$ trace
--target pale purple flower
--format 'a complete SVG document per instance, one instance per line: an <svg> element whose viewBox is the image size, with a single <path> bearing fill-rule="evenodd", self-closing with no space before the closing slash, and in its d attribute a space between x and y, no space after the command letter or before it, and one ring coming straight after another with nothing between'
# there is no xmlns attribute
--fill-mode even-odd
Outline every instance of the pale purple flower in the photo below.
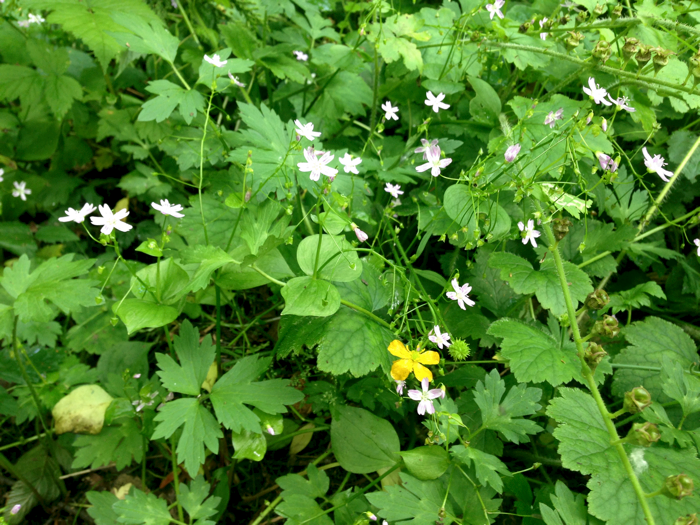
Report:
<svg viewBox="0 0 700 525"><path fill-rule="evenodd" d="M131 230L133 226L121 221L129 215L129 211L125 209L119 210L115 215L108 205L101 205L97 208L102 216L98 217L90 216L91 224L95 225L102 226L100 232L106 235L110 235L114 229L124 232Z"/></svg>
<svg viewBox="0 0 700 525"><path fill-rule="evenodd" d="M545 17L539 21L539 25L541 29L542 29L545 24L548 20L549 19ZM543 41L546 40L548 33L546 32L541 32L540 35L540 37Z"/></svg>
<svg viewBox="0 0 700 525"><path fill-rule="evenodd" d="M267 433L274 436L275 434L275 432L272 426L268 424L266 428Z"/></svg>
<svg viewBox="0 0 700 525"><path fill-rule="evenodd" d="M17 504L13 506L10 512L11 515L15 515L18 514L21 509L22 505L21 504Z"/></svg>
<svg viewBox="0 0 700 525"><path fill-rule="evenodd" d="M616 105L619 110L624 110L630 112L634 112L637 110L627 104L628 98L624 96L617 99L613 99L610 95L608 95L610 102Z"/></svg>
<svg viewBox="0 0 700 525"><path fill-rule="evenodd" d="M534 229L534 221L531 219L527 221L527 227L522 221L518 222L518 227L522 234L522 241L524 245L531 241L532 247L537 247L536 239L542 234L540 232Z"/></svg>
<svg viewBox="0 0 700 525"><path fill-rule="evenodd" d="M141 374L139 373L135 374L132 377L135 379L139 379L141 376Z"/></svg>
<svg viewBox="0 0 700 525"><path fill-rule="evenodd" d="M358 239L360 242L364 242L368 239L368 235L359 228L355 223L351 223L351 227L356 235Z"/></svg>
<svg viewBox="0 0 700 525"><path fill-rule="evenodd" d="M308 54L305 53L301 51L295 50L293 53L298 61L304 61L304 62L308 61Z"/></svg>
<svg viewBox="0 0 700 525"><path fill-rule="evenodd" d="M607 132L608 126L607 120L604 118L603 118L601 123L601 127L604 132Z"/></svg>
<svg viewBox="0 0 700 525"><path fill-rule="evenodd" d="M507 149L504 155L505 161L509 163L513 162L519 153L521 149L521 145L518 143L507 148Z"/></svg>
<svg viewBox="0 0 700 525"><path fill-rule="evenodd" d="M399 199L400 194L401 195L405 193L400 189L402 187L398 184L394 185L390 183L386 183L385 190L387 192L395 199Z"/></svg>
<svg viewBox="0 0 700 525"><path fill-rule="evenodd" d="M649 172L658 174L664 182L668 182L670 177L674 175L671 171L664 169L663 166L667 165L664 158L658 154L653 157L651 157L645 146L642 151L644 156L644 162Z"/></svg>
<svg viewBox="0 0 700 525"><path fill-rule="evenodd" d="M30 24L30 21L28 20L19 20L21 21L17 21L18 26L24 28L28 28Z"/></svg>
<svg viewBox="0 0 700 525"><path fill-rule="evenodd" d="M310 172L310 179L314 181L318 181L321 174L333 178L337 175L338 170L326 165L335 157L328 152L323 153L321 157L317 159L317 154L312 146L303 150L304 156L306 158L306 162L298 162L298 167L301 172Z"/></svg>
<svg viewBox="0 0 700 525"><path fill-rule="evenodd" d="M544 124L549 126L554 129L556 121L563 119L563 108L559 108L556 112L552 111L549 112L545 119Z"/></svg>
<svg viewBox="0 0 700 525"><path fill-rule="evenodd" d="M14 190L12 190L12 197L19 197L23 201L27 201L26 196L32 193L31 189L26 188L26 182L23 181L19 182L13 182Z"/></svg>
<svg viewBox="0 0 700 525"><path fill-rule="evenodd" d="M700 240L699 238L695 238L693 242L697 247L697 254L700 258Z"/></svg>
<svg viewBox="0 0 700 525"><path fill-rule="evenodd" d="M68 208L66 211L66 216L58 219L61 222L73 222L80 223L84 222L85 218L96 210L95 206L87 202L80 210L75 210L72 208Z"/></svg>
<svg viewBox="0 0 700 525"><path fill-rule="evenodd" d="M167 216L169 215L178 218L182 218L185 216L179 212L183 210L183 206L179 204L170 204L167 199L161 199L159 205L152 201L151 206L158 211Z"/></svg>
<svg viewBox="0 0 700 525"><path fill-rule="evenodd" d="M353 159L349 153L346 153L344 156L338 159L341 165L343 165L345 173L349 173L360 174L356 167L363 161L360 157Z"/></svg>
<svg viewBox="0 0 700 525"><path fill-rule="evenodd" d="M233 73L229 72L228 75L232 83L239 87L244 88L245 86L245 84L241 82L240 81L238 77L231 74Z"/></svg>
<svg viewBox="0 0 700 525"><path fill-rule="evenodd" d="M302 124L298 119L294 121L296 127L295 131L298 135L307 139L307 140L314 141L316 138L321 136L321 132L314 132L314 124L310 122L306 124Z"/></svg>
<svg viewBox="0 0 700 525"><path fill-rule="evenodd" d="M414 150L414 153L423 153L423 160L427 160L427 153L430 147L434 147L438 145L438 139L434 139L430 142L425 139L421 139L421 143L422 145Z"/></svg>
<svg viewBox="0 0 700 525"><path fill-rule="evenodd" d="M390 101L386 101L385 103L381 105L381 109L385 112L385 120L394 120L398 121L399 119L396 113L399 111L398 107L392 107L392 103Z"/></svg>
<svg viewBox="0 0 700 525"><path fill-rule="evenodd" d="M460 286L458 280L454 278L451 282L454 291L448 292L447 291L446 295L449 299L457 301L460 308L466 311L465 304L471 307L475 305L475 302L468 297L468 295L472 288L467 282L465 285Z"/></svg>
<svg viewBox="0 0 700 525"><path fill-rule="evenodd" d="M445 95L444 93L439 93L436 97L430 90L426 94L426 100L424 101L426 105L431 107L435 113L438 113L440 109L447 109L451 106L443 102Z"/></svg>
<svg viewBox="0 0 700 525"><path fill-rule="evenodd" d="M431 146L427 152L427 158L428 162L420 166L416 166L416 171L421 172L431 169L431 175L435 177L439 176L441 172L441 169L446 167L452 162L452 158L441 159L441 152L439 146Z"/></svg>
<svg viewBox="0 0 700 525"><path fill-rule="evenodd" d="M449 348L451 345L450 338L449 334L445 333L441 333L439 326L436 325L429 336L429 340L438 346L442 351L443 347Z"/></svg>
<svg viewBox="0 0 700 525"><path fill-rule="evenodd" d="M493 4L486 4L486 8L490 15L491 21L494 17L496 15L501 19L505 18L503 14L500 10L505 4L505 0L495 0Z"/></svg>
<svg viewBox="0 0 700 525"><path fill-rule="evenodd" d="M221 60L219 55L215 54L211 57L205 54L204 56L204 60L210 64L218 68L220 68L227 64L227 60Z"/></svg>
<svg viewBox="0 0 700 525"><path fill-rule="evenodd" d="M583 92L588 95L593 99L596 104L602 104L606 106L610 106L613 104L607 99L608 95L607 91L603 88L596 84L594 77L589 77L588 83L590 88L583 87Z"/></svg>
<svg viewBox="0 0 700 525"><path fill-rule="evenodd" d="M403 391L406 384L406 382L402 380L395 380L396 384L396 392L401 396L403 395Z"/></svg>
<svg viewBox="0 0 700 525"><path fill-rule="evenodd" d="M598 152L597 155L601 168L601 169L611 171L609 172L613 173L618 170L618 166L611 157L601 152Z"/></svg>
<svg viewBox="0 0 700 525"><path fill-rule="evenodd" d="M409 390L407 393L410 398L419 402L417 409L418 415L424 415L425 413L434 414L435 410L432 400L437 398L444 397L444 392L440 389L429 389L429 380L426 376L421 382L422 391L420 390Z"/></svg>

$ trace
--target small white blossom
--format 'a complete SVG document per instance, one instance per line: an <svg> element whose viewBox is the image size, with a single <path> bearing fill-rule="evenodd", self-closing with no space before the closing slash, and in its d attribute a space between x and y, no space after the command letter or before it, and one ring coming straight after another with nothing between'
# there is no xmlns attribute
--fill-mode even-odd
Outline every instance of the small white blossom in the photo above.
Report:
<svg viewBox="0 0 700 525"><path fill-rule="evenodd" d="M356 167L363 161L360 157L353 159L349 153L346 153L344 156L338 159L341 165L343 165L345 173L349 173L360 174Z"/></svg>
<svg viewBox="0 0 700 525"><path fill-rule="evenodd" d="M241 82L240 81L238 77L231 74L233 73L229 72L228 75L232 83L239 87L244 88L245 86L245 84Z"/></svg>
<svg viewBox="0 0 700 525"><path fill-rule="evenodd" d="M518 222L518 227L522 234L522 241L524 245L531 241L532 247L537 247L536 239L542 234L540 232L534 229L534 221L531 219L527 221L527 227L522 221Z"/></svg>
<svg viewBox="0 0 700 525"><path fill-rule="evenodd" d="M390 207L394 207L401 206L402 204L401 200L397 198L395 199L393 199L390 203ZM397 215L394 215L394 217L397 217Z"/></svg>
<svg viewBox="0 0 700 525"><path fill-rule="evenodd" d="M110 235L114 229L124 232L131 230L133 226L121 221L129 215L129 211L125 209L121 209L117 213L113 213L110 207L106 205L101 205L97 207L102 217L97 217L91 216L90 218L92 225L102 226L100 232L106 235Z"/></svg>
<svg viewBox="0 0 700 525"><path fill-rule="evenodd" d="M441 350L445 347L448 348L451 346L450 338L449 334L445 333L441 333L439 326L435 325L429 336L429 340L438 346Z"/></svg>
<svg viewBox="0 0 700 525"><path fill-rule="evenodd" d="M386 101L385 103L381 105L381 109L385 112L385 120L394 120L398 121L399 119L396 113L399 111L398 107L392 107L392 103L390 101Z"/></svg>
<svg viewBox="0 0 700 525"><path fill-rule="evenodd" d="M451 282L454 291L445 293L449 299L457 301L460 308L466 311L465 304L471 307L475 305L475 302L468 297L468 293L471 291L472 287L467 283L461 287L457 279L453 279Z"/></svg>
<svg viewBox="0 0 700 525"><path fill-rule="evenodd" d="M152 207L164 215L168 215L172 216L176 218L182 218L185 216L179 212L183 211L183 206L179 204L170 204L167 199L160 199L160 205L153 202L151 204Z"/></svg>
<svg viewBox="0 0 700 525"><path fill-rule="evenodd" d="M540 28L542 29L547 21L548 21L548 18L545 17L539 21ZM546 32L541 32L540 35L540 37L543 41L546 40L548 33Z"/></svg>
<svg viewBox="0 0 700 525"><path fill-rule="evenodd" d="M700 240L699 238L695 238L693 242L697 247L697 254L700 258Z"/></svg>
<svg viewBox="0 0 700 525"><path fill-rule="evenodd" d="M664 168L667 164L662 156L657 154L653 158L647 151L646 147L642 149L644 157L644 162L649 172L658 174L664 182L668 182L669 178L673 176L673 172L665 169Z"/></svg>
<svg viewBox="0 0 700 525"><path fill-rule="evenodd" d="M141 376L141 374L139 373L135 374L132 377L135 379L139 379Z"/></svg>
<svg viewBox="0 0 700 525"><path fill-rule="evenodd" d="M31 194L32 192L30 189L26 188L26 182L23 181L19 182L15 181L13 184L14 188L12 191L12 197L19 197L23 201L27 201L26 196Z"/></svg>
<svg viewBox="0 0 700 525"><path fill-rule="evenodd" d="M298 61L304 61L304 62L308 61L308 54L305 53L301 51L295 50L294 49L293 53Z"/></svg>
<svg viewBox="0 0 700 525"><path fill-rule="evenodd" d="M431 175L435 177L439 176L441 172L441 169L446 167L452 162L452 158L441 159L441 152L439 146L433 146L426 152L428 162L422 165L416 167L416 171L421 172L431 169Z"/></svg>
<svg viewBox="0 0 700 525"><path fill-rule="evenodd" d="M364 242L368 239L368 235L359 228L355 223L351 223L351 227L356 235L358 239L360 242Z"/></svg>
<svg viewBox="0 0 700 525"><path fill-rule="evenodd" d="M312 146L303 150L303 152L307 162L298 162L298 167L301 172L310 172L310 179L314 181L318 181L321 174L333 178L337 175L338 170L326 165L335 157L328 152L323 153L321 157L317 159L317 153Z"/></svg>
<svg viewBox="0 0 700 525"><path fill-rule="evenodd" d="M549 126L554 129L556 121L563 119L563 108L559 108L556 112L552 111L549 112L545 119L544 124Z"/></svg>
<svg viewBox="0 0 700 525"><path fill-rule="evenodd" d="M87 202L80 210L75 210L72 208L68 208L66 211L66 216L58 219L61 222L73 222L80 223L84 222L85 218L96 210L95 206Z"/></svg>
<svg viewBox="0 0 700 525"><path fill-rule="evenodd" d="M414 150L414 153L423 153L423 160L427 160L427 153L430 147L438 146L438 139L434 139L430 142L425 139L421 139L422 146L419 147Z"/></svg>
<svg viewBox="0 0 700 525"><path fill-rule="evenodd" d="M601 123L601 127L604 132L607 132L608 126L607 120L604 118L603 118Z"/></svg>
<svg viewBox="0 0 700 525"><path fill-rule="evenodd" d="M495 0L494 4L486 4L486 8L490 15L491 21L496 14L502 20L504 16L500 9L505 5L505 0Z"/></svg>
<svg viewBox="0 0 700 525"><path fill-rule="evenodd" d="M618 170L618 166L611 157L601 152L598 152L597 155L601 168L601 169L611 171L609 172L613 173Z"/></svg>
<svg viewBox="0 0 700 525"><path fill-rule="evenodd" d="M390 183L386 183L385 190L387 192L395 199L398 199L400 195L401 195L405 194L404 193L400 188L402 187L399 185L394 185Z"/></svg>
<svg viewBox="0 0 700 525"><path fill-rule="evenodd" d="M421 382L422 391L420 390L408 390L408 396L412 399L419 402L417 409L418 415L424 415L425 413L434 414L435 410L432 400L440 397L444 397L444 392L440 389L429 389L429 380L426 376Z"/></svg>
<svg viewBox="0 0 700 525"><path fill-rule="evenodd" d="M22 504L17 504L13 506L10 512L11 515L15 515L18 514L21 509Z"/></svg>
<svg viewBox="0 0 700 525"><path fill-rule="evenodd" d="M36 15L30 13L29 12L28 17L29 24L34 23L40 24L46 21L45 20L41 15Z"/></svg>
<svg viewBox="0 0 700 525"><path fill-rule="evenodd" d="M440 109L447 109L451 106L441 101L443 101L445 97L444 93L439 93L436 97L430 90L426 94L425 104L433 109L434 113L438 113Z"/></svg>
<svg viewBox="0 0 700 525"><path fill-rule="evenodd" d="M403 391L405 387L406 383L405 381L401 380L396 380L396 392L401 396L403 395ZM376 516L375 519L376 521Z"/></svg>
<svg viewBox="0 0 700 525"><path fill-rule="evenodd" d="M607 99L608 95L607 91L603 88L596 84L594 77L589 77L588 83L590 88L583 87L583 92L588 95L594 100L595 104L602 104L606 106L610 106L613 104Z"/></svg>
<svg viewBox="0 0 700 525"><path fill-rule="evenodd" d="M314 124L310 122L306 124L302 124L298 119L294 121L296 127L295 131L300 137L304 137L308 140L313 141L323 133L314 131Z"/></svg>
<svg viewBox="0 0 700 525"><path fill-rule="evenodd" d="M509 163L513 162L517 156L521 149L521 145L518 143L507 148L507 149L504 155L505 161Z"/></svg>
<svg viewBox="0 0 700 525"><path fill-rule="evenodd" d="M637 110L627 104L628 98L624 96L617 99L613 99L612 96L608 95L610 101L617 106L618 110L624 110L630 112L634 112Z"/></svg>
<svg viewBox="0 0 700 525"><path fill-rule="evenodd" d="M266 428L267 433L274 436L275 434L275 432L272 426L268 424Z"/></svg>
<svg viewBox="0 0 700 525"><path fill-rule="evenodd" d="M0 182L3 182L4 180L3 176L4 174L4 169L0 168Z"/></svg>
<svg viewBox="0 0 700 525"><path fill-rule="evenodd" d="M204 56L204 60L210 64L218 68L220 68L227 64L227 60L221 60L218 54L215 54L211 57L205 54Z"/></svg>
<svg viewBox="0 0 700 525"><path fill-rule="evenodd" d="M177 0L171 0L171 6L175 9L179 8L178 7L178 5L176 1Z"/></svg>

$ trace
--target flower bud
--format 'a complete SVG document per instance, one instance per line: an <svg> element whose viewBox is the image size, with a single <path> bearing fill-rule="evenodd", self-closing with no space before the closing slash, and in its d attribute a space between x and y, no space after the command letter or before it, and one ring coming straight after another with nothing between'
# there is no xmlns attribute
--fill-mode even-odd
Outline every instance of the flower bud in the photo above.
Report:
<svg viewBox="0 0 700 525"><path fill-rule="evenodd" d="M656 425L647 421L646 423L634 423L627 436L627 441L644 447L648 447L652 444L658 441L661 437L660 431Z"/></svg>
<svg viewBox="0 0 700 525"><path fill-rule="evenodd" d="M560 326L563 328L570 326L570 319L567 313L561 315L558 319Z"/></svg>
<svg viewBox="0 0 700 525"><path fill-rule="evenodd" d="M530 22L524 22L519 28L519 32L522 33L527 33L531 26Z"/></svg>
<svg viewBox="0 0 700 525"><path fill-rule="evenodd" d="M481 36L479 31L475 31L471 34L470 39L473 42L475 42L481 39Z"/></svg>
<svg viewBox="0 0 700 525"><path fill-rule="evenodd" d="M662 493L668 497L679 500L684 497L692 495L694 486L693 480L688 475L680 474L679 475L667 477L662 488Z"/></svg>
<svg viewBox="0 0 700 525"><path fill-rule="evenodd" d="M630 391L625 393L623 406L625 410L631 413L639 413L652 404L651 395L644 387L640 386L634 388Z"/></svg>
<svg viewBox="0 0 700 525"><path fill-rule="evenodd" d="M589 17L590 16L588 12L584 10L582 10L576 15L575 20L575 24L578 25L586 21Z"/></svg>
<svg viewBox="0 0 700 525"><path fill-rule="evenodd" d="M105 269L105 266L100 265L97 269L98 274L101 276Z"/></svg>
<svg viewBox="0 0 700 525"><path fill-rule="evenodd" d="M566 46L569 51L573 50L580 45L581 41L585 38L582 33L574 31L569 31L569 35L565 41Z"/></svg>
<svg viewBox="0 0 700 525"><path fill-rule="evenodd" d="M552 229L555 237L557 241L561 240L567 235L572 224L572 222L565 218L557 218L552 221Z"/></svg>
<svg viewBox="0 0 700 525"><path fill-rule="evenodd" d="M603 308L607 305L609 301L609 297L607 293L603 290L597 290L589 294L584 303L587 308L591 310L598 310Z"/></svg>
<svg viewBox="0 0 700 525"><path fill-rule="evenodd" d="M674 523L674 525L698 525L698 518L697 513L687 514L689 515L679 517Z"/></svg>
<svg viewBox="0 0 700 525"><path fill-rule="evenodd" d="M604 357L608 355L601 345L591 342L584 351L584 360L592 371L594 373L597 367Z"/></svg>
<svg viewBox="0 0 700 525"><path fill-rule="evenodd" d="M564 14L559 20L559 24L561 25L565 25L571 20L571 16L568 14Z"/></svg>
<svg viewBox="0 0 700 525"><path fill-rule="evenodd" d="M96 296L95 297L95 303L98 305L104 302L104 299L102 295L98 295Z"/></svg>
<svg viewBox="0 0 700 525"><path fill-rule="evenodd" d="M591 54L595 58L599 60L597 61L603 62L607 61L611 54L610 43L602 39L598 41Z"/></svg>
<svg viewBox="0 0 700 525"><path fill-rule="evenodd" d="M631 37L625 38L625 43L622 49L622 51L625 61L628 61L636 55L640 48L638 39Z"/></svg>
<svg viewBox="0 0 700 525"><path fill-rule="evenodd" d="M605 315L603 319L596 322L593 329L594 332L611 339L615 337L619 334L620 330L618 320L613 316L609 315Z"/></svg>
<svg viewBox="0 0 700 525"><path fill-rule="evenodd" d="M610 17L613 21L621 17L622 13L622 5L618 4L611 10Z"/></svg>
<svg viewBox="0 0 700 525"><path fill-rule="evenodd" d="M116 326L118 323L119 319L117 317L113 317L110 319L110 323L112 326Z"/></svg>
<svg viewBox="0 0 700 525"><path fill-rule="evenodd" d="M467 359L470 355L471 351L470 347L468 343L460 339L455 339L452 344L448 349L449 355L456 361L461 361Z"/></svg>

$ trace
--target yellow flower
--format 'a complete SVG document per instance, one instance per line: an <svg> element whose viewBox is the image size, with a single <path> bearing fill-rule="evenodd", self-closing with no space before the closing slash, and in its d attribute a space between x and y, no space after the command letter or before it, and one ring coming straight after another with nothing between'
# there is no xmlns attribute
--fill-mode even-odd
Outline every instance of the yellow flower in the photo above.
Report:
<svg viewBox="0 0 700 525"><path fill-rule="evenodd" d="M397 340L393 340L388 347L389 352L393 355L400 358L393 363L391 371L391 375L394 380L404 381L412 371L419 382L424 378L428 378L432 382L433 376L431 371L423 365L429 364L431 365L438 364L440 360L439 353L432 351L420 351L420 346L414 351L410 351L404 344Z"/></svg>

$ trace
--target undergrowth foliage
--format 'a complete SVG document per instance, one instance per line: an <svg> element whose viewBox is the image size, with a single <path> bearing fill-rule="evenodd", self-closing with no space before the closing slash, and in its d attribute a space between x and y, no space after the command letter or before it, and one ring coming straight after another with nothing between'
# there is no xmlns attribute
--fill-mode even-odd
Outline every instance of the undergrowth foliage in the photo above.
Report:
<svg viewBox="0 0 700 525"><path fill-rule="evenodd" d="M700 505L700 377L697 348L700 289L699 127L700 14L692 1L452 1L432 2L327 0L0 0L0 249L4 263L0 284L0 468L5 522L127 524L291 523L296 525L439 524L697 524Z"/></svg>

